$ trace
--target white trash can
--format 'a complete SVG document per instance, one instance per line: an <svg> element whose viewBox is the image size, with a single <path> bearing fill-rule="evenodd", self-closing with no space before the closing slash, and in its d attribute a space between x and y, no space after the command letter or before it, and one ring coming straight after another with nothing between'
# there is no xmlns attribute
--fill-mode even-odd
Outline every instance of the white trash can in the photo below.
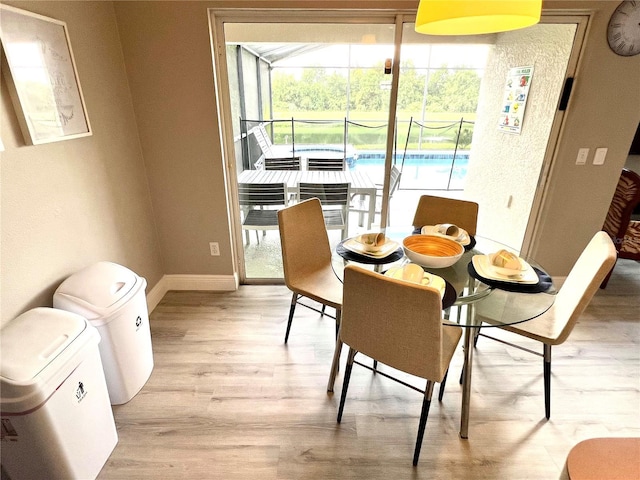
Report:
<svg viewBox="0 0 640 480"><path fill-rule="evenodd" d="M1 461L3 468L12 480L29 479L87 479L96 478L118 441L117 433L98 347L100 337L97 330L79 315L51 308L40 307L28 311L6 324L0 333L0 375Z"/></svg>
<svg viewBox="0 0 640 480"><path fill-rule="evenodd" d="M154 366L151 337L145 292L146 280L125 267L111 262L98 262L68 277L57 289L53 297L53 307L80 314L96 327L101 336L100 351L110 398L113 405L123 404L132 399L144 385L150 376Z"/></svg>

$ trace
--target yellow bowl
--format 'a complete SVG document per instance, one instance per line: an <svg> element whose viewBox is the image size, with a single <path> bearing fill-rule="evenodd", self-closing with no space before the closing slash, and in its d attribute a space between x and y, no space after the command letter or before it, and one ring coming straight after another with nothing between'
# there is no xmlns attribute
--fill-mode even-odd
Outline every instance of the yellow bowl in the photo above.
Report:
<svg viewBox="0 0 640 480"><path fill-rule="evenodd" d="M453 265L460 259L464 252L464 247L457 242L447 238L436 236L419 234L406 237L403 241L403 247L406 255L412 261L426 267L437 268L444 268Z"/></svg>

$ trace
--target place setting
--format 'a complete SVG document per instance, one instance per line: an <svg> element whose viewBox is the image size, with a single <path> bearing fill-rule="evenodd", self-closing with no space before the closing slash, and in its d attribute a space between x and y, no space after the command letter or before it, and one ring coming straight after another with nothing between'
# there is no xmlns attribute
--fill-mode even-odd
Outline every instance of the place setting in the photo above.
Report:
<svg viewBox="0 0 640 480"><path fill-rule="evenodd" d="M487 285L509 291L527 293L538 293L546 291L553 286L551 277L541 270L534 267L516 254L505 249L501 249L496 252L488 254L474 255L468 265L469 274Z"/></svg>
<svg viewBox="0 0 640 480"><path fill-rule="evenodd" d="M476 245L476 241L473 235L471 235L464 229L452 223L442 223L444 224L426 225L413 231L414 234L418 234L434 236L448 239L456 242L463 246L466 251L471 250Z"/></svg>
<svg viewBox="0 0 640 480"><path fill-rule="evenodd" d="M378 264L391 263L402 259L404 255L403 248L395 241L389 238L382 232L369 232L341 241L336 247L336 253L346 260L367 264Z"/></svg>
<svg viewBox="0 0 640 480"><path fill-rule="evenodd" d="M443 309L449 308L456 301L456 292L453 286L442 277L426 271L418 264L412 262L402 266L390 267L384 274L385 276L404 281L428 286L437 290L440 294L442 301L442 305Z"/></svg>

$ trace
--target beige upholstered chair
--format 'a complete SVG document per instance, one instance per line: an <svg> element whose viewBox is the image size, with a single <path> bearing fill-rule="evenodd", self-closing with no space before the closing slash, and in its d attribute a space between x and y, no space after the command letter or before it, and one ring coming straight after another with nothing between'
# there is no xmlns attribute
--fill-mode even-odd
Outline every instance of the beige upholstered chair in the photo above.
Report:
<svg viewBox="0 0 640 480"><path fill-rule="evenodd" d="M344 271L344 293L342 317L336 351L340 351L343 343L349 346L349 351L337 421L341 421L355 355L359 352L379 362L401 371L427 380L412 464L417 465L435 382L440 382L444 377L461 335L461 328L453 325L443 326L441 298L439 292L430 287L395 279L349 264Z"/></svg>
<svg viewBox="0 0 640 480"><path fill-rule="evenodd" d="M590 302L603 280L616 263L616 250L607 232L601 231L595 234L576 262L559 291L552 307L540 316L526 322L499 327L513 333L539 341L543 344L543 354L537 354L543 356L543 370L545 397L545 418L550 419L551 349L553 345L559 345L565 342L572 331L578 319ZM476 307L476 320L487 323L495 323L483 315L483 302L477 302ZM483 333L479 336L491 337Z"/></svg>
<svg viewBox="0 0 640 480"><path fill-rule="evenodd" d="M464 229L471 235L476 235L478 211L479 207L477 203L469 201L426 195L422 195L419 200L412 224L416 228L420 228L426 225L433 225L445 223L452 223Z"/></svg>
<svg viewBox="0 0 640 480"><path fill-rule="evenodd" d="M296 305L301 297L306 297L323 304L321 311L303 303L301 305L324 314L325 306L333 307L336 311L336 334L339 327L342 301L342 284L333 271L331 264L331 251L320 201L315 197L278 211L278 219L283 262L285 283L293 293L285 337L285 343L287 343L289 334Z"/></svg>

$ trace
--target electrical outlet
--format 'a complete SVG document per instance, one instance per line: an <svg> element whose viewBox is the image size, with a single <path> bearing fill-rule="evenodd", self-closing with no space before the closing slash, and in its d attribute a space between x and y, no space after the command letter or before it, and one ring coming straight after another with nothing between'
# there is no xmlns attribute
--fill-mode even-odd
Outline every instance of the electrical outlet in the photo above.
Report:
<svg viewBox="0 0 640 480"><path fill-rule="evenodd" d="M217 242L210 242L209 244L210 248L210 252L211 256L220 256L219 243Z"/></svg>

